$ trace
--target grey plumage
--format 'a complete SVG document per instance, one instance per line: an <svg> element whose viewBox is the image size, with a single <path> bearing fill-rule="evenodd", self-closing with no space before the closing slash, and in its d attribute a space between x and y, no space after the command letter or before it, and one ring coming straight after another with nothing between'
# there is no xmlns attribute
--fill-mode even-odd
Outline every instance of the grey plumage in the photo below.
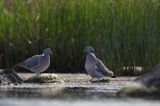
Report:
<svg viewBox="0 0 160 106"><path fill-rule="evenodd" d="M22 68L32 71L30 72L40 73L44 71L49 67L50 63L50 54L52 54L52 52L50 48L45 48L47 49L44 49L43 53L40 55L35 55L18 64L14 66L17 67Z"/></svg>
<svg viewBox="0 0 160 106"><path fill-rule="evenodd" d="M97 58L96 58L94 49L92 48L94 47L88 46L85 48L85 50L87 53L85 65L85 69L89 75L93 78L98 78L99 79L105 76L113 76L114 75L112 71L111 71L104 65L102 61Z"/></svg>

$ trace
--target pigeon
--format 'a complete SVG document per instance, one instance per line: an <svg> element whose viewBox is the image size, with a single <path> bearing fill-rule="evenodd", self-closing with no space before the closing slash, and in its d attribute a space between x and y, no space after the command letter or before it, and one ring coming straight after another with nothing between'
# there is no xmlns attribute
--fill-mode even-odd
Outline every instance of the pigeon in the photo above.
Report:
<svg viewBox="0 0 160 106"><path fill-rule="evenodd" d="M97 78L99 81L102 77L109 76L114 76L114 73L107 68L103 63L102 61L98 59L95 55L95 50L92 48L94 47L88 46L83 50L87 53L85 64L85 69L87 73L88 74L92 77L91 80L91 81L95 78Z"/></svg>
<svg viewBox="0 0 160 106"><path fill-rule="evenodd" d="M52 52L50 48L45 48L47 49L44 49L42 54L40 55L35 55L18 64L13 67L20 68L22 68L30 71L35 73L39 73L43 72L48 69L48 68L50 65L50 54L52 54Z"/></svg>

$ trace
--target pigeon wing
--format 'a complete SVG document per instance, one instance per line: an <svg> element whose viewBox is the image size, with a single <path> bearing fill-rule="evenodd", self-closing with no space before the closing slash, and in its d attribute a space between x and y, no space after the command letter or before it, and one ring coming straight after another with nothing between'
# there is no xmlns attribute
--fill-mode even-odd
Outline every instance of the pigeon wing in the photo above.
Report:
<svg viewBox="0 0 160 106"><path fill-rule="evenodd" d="M33 56L22 62L16 65L16 66L21 67L28 69L32 69L40 65L40 61L41 55L36 55L34 56Z"/></svg>
<svg viewBox="0 0 160 106"><path fill-rule="evenodd" d="M113 72L108 69L103 63L101 60L97 59L96 68L97 71L102 74L107 75L113 75Z"/></svg>

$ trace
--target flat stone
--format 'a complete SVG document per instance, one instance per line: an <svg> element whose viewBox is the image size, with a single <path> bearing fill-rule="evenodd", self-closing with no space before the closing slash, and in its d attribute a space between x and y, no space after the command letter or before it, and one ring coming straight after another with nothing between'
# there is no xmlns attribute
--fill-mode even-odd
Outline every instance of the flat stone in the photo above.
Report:
<svg viewBox="0 0 160 106"><path fill-rule="evenodd" d="M107 78L103 78L99 80L98 79L90 81L92 82L90 83L109 83L110 81L111 80Z"/></svg>

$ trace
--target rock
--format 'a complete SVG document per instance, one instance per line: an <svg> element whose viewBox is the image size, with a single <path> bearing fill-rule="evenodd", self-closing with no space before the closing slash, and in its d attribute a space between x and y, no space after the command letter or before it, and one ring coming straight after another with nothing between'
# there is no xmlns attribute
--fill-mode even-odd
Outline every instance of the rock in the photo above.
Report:
<svg viewBox="0 0 160 106"><path fill-rule="evenodd" d="M137 78L131 86L127 86L127 87L121 89L117 94L120 96L124 95L127 96L143 97L160 97L160 64L157 65L149 72Z"/></svg>
<svg viewBox="0 0 160 106"><path fill-rule="evenodd" d="M135 80L135 82L140 83L145 86L148 87L154 87L160 89L160 64L157 65L149 72L139 77Z"/></svg>
<svg viewBox="0 0 160 106"><path fill-rule="evenodd" d="M51 73L53 74L45 74L41 73L43 74L39 74L31 77L24 81L26 83L50 83L61 82L65 82L65 79L64 81L63 77L60 76L56 74Z"/></svg>
<svg viewBox="0 0 160 106"><path fill-rule="evenodd" d="M118 94L117 92L118 96L123 96L138 97L148 97L146 98L150 97L152 98L155 97L153 98L158 97L159 99L160 95L160 90L157 89L153 87L149 88L144 86L139 87L135 86L129 86L131 87L126 87L122 88L119 92L118 90Z"/></svg>
<svg viewBox="0 0 160 106"><path fill-rule="evenodd" d="M0 84L2 85L13 84L22 83L23 81L17 74L14 69L3 69L5 70L1 69L0 76Z"/></svg>

